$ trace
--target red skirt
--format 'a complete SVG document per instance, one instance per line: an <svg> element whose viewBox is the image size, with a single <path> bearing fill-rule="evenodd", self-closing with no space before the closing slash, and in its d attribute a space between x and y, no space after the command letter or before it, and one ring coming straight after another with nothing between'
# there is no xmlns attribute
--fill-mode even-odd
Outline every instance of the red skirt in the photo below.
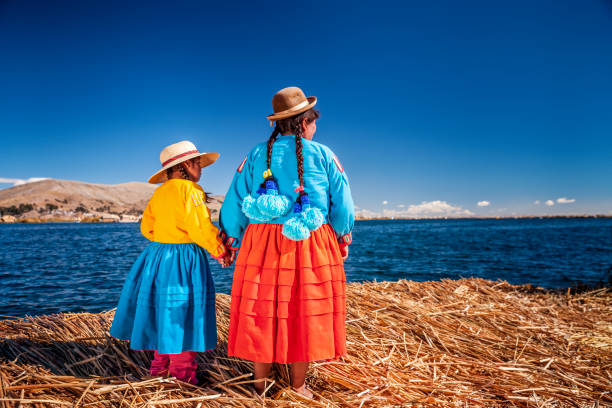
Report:
<svg viewBox="0 0 612 408"><path fill-rule="evenodd" d="M258 362L289 363L333 359L346 354L346 338L345 321L346 309L345 276L343 263L334 231L327 223L312 233L311 237L302 241L293 241L282 235L282 225L261 223L248 225L236 262L231 295L231 311L228 344L228 355Z"/></svg>

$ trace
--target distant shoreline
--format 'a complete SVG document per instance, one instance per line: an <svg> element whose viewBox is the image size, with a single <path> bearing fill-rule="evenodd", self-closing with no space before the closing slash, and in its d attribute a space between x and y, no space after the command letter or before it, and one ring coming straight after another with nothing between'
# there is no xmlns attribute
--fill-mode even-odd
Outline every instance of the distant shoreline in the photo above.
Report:
<svg viewBox="0 0 612 408"><path fill-rule="evenodd" d="M574 215L536 215L514 216L482 216L460 217L450 217L446 216L442 217L358 217L354 218L358 221L385 220L487 220L510 219L578 219L601 218L607 219L612 217L612 215L601 214L587 215L576 214Z"/></svg>
<svg viewBox="0 0 612 408"><path fill-rule="evenodd" d="M399 217L356 217L355 221L375 221L436 220L495 220L532 219L611 219L612 215L599 214L595 215L564 215L522 216L509 216L489 217L485 216L479 217L421 217L417 218ZM1 220L0 224L29 224L52 223L84 223L89 224L93 223L110 224L139 223L141 220L132 220L102 219L102 217L86 217L82 219L64 218L60 217L54 218L41 218L31 217L19 218L9 221ZM213 218L212 221L217 222L218 218Z"/></svg>

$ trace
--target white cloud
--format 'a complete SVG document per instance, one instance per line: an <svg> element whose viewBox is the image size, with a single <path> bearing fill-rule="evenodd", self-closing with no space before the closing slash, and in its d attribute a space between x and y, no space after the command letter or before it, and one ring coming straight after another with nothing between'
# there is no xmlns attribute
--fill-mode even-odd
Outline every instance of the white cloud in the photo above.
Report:
<svg viewBox="0 0 612 408"><path fill-rule="evenodd" d="M41 177L35 177L26 179L22 179L2 178L0 176L0 183L5 184L13 184L13 186L16 186L25 184L44 180L48 179L49 178Z"/></svg>
<svg viewBox="0 0 612 408"><path fill-rule="evenodd" d="M361 207L355 214L360 217L384 217L407 218L430 218L453 217L466 217L473 216L474 213L459 206L452 205L444 201L437 200L429 202L423 202L420 204L407 206L403 204L398 205L393 209L383 209L382 213L371 211Z"/></svg>
<svg viewBox="0 0 612 408"><path fill-rule="evenodd" d="M536 202L535 200L533 204L535 205L539 205L540 204L540 200L536 200Z"/></svg>
<svg viewBox="0 0 612 408"><path fill-rule="evenodd" d="M480 207L485 207L490 205L490 202L488 201L482 200L484 201L480 201L476 204Z"/></svg>
<svg viewBox="0 0 612 408"><path fill-rule="evenodd" d="M577 200L573 199L569 199L564 197L562 197L555 200L560 204L568 204L573 203Z"/></svg>
<svg viewBox="0 0 612 408"><path fill-rule="evenodd" d="M410 205L406 208L399 210L389 210L387 209L383 210L383 216L392 217L406 217L410 218L417 217L445 217L449 216L453 217L462 216L470 216L474 215L472 212L459 206L455 206L450 204L445 201L435 200L437 201L423 202L417 205Z"/></svg>
<svg viewBox="0 0 612 408"><path fill-rule="evenodd" d="M548 206L554 206L554 204L555 204L553 200L548 200L544 203Z"/></svg>
<svg viewBox="0 0 612 408"><path fill-rule="evenodd" d="M389 201L386 200L382 201L383 206L384 205L387 205L389 203L387 202Z"/></svg>

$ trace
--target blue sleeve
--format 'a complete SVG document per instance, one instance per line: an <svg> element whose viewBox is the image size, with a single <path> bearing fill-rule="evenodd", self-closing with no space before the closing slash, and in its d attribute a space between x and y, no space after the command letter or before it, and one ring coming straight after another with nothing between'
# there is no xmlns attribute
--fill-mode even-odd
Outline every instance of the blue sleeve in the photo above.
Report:
<svg viewBox="0 0 612 408"><path fill-rule="evenodd" d="M253 168L251 151L238 168L226 195L220 211L219 222L221 229L221 236L226 246L235 250L239 248L241 239L244 232L249 223L249 221L242 211L242 202L244 198L249 195L252 190L252 174Z"/></svg>
<svg viewBox="0 0 612 408"><path fill-rule="evenodd" d="M354 206L347 175L339 161L332 151L326 151L330 201L329 215L330 223L336 234L341 244L349 244L351 241L351 234L354 224Z"/></svg>

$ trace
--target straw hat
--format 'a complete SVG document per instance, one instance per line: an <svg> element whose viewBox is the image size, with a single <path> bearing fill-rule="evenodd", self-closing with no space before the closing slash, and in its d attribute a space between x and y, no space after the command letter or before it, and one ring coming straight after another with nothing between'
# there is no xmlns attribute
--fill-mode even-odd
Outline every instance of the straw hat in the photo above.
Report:
<svg viewBox="0 0 612 408"><path fill-rule="evenodd" d="M267 117L271 125L274 121L294 116L310 109L316 104L317 98L313 96L309 97L306 97L303 91L297 87L287 87L277 92L274 96L272 102L274 113L268 116Z"/></svg>
<svg viewBox="0 0 612 408"><path fill-rule="evenodd" d="M188 141L182 141L168 146L163 149L160 154L160 160L162 167L162 169L155 173L148 181L149 183L154 184L165 182L167 179L166 170L178 164L197 157L200 157L200 163L202 168L206 167L214 163L220 156L218 153L202 153L198 151L194 144Z"/></svg>

